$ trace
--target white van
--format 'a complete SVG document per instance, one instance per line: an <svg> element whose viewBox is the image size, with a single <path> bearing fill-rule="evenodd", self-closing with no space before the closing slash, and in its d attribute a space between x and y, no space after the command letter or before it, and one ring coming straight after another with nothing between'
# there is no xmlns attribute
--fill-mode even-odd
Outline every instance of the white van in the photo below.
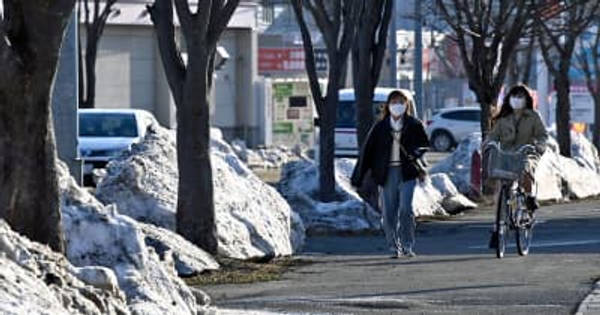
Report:
<svg viewBox="0 0 600 315"><path fill-rule="evenodd" d="M339 101L337 109L337 114L335 130L335 157L357 157L359 153L358 143L357 145L356 113L355 96L354 89L343 89L339 91ZM382 106L387 100L388 94L395 90L401 90L412 97L413 93L407 90L392 88L377 87L374 92L373 104L374 120L378 119ZM416 110L413 106L413 111Z"/></svg>

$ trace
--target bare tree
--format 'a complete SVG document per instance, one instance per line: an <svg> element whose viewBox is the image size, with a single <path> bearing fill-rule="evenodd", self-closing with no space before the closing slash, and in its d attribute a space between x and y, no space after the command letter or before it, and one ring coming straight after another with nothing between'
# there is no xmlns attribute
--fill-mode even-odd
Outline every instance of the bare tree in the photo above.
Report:
<svg viewBox="0 0 600 315"><path fill-rule="evenodd" d="M177 232L193 243L214 254L217 252L217 239L215 219L213 185L210 152L209 95L212 84L217 43L239 3L239 0L227 0L199 1L195 13L190 7L187 0L156 0L148 9L156 30L161 58L170 88L177 107L177 147L179 172L177 218ZM188 60L186 65L175 40L175 27L173 21L173 3L176 10L188 55Z"/></svg>
<svg viewBox="0 0 600 315"><path fill-rule="evenodd" d="M386 49L388 29L394 8L394 2L390 0L371 0L365 2L359 21L356 39L352 51L353 82L356 99L356 112L357 138L358 148L362 148L369 130L374 122L373 101L374 91L380 76ZM373 206L377 208L377 186L369 175L360 190L361 196Z"/></svg>
<svg viewBox="0 0 600 315"><path fill-rule="evenodd" d="M588 40L584 40L580 38L579 44L580 48L576 54L577 66L584 75L586 80L586 86L593 99L595 112L593 134L593 142L597 149L600 150L600 33L598 28L600 27L600 17L596 16L594 24L595 31L588 35Z"/></svg>
<svg viewBox="0 0 600 315"><path fill-rule="evenodd" d="M482 110L481 129L484 138L489 131L491 118L491 108L495 106L500 91L504 83L510 61L523 34L528 20L529 7L526 0L505 1L449 0L436 0L437 7L443 20L452 31L452 36L458 45L464 68L468 78L470 88L475 94Z"/></svg>
<svg viewBox="0 0 600 315"><path fill-rule="evenodd" d="M529 81L531 81L531 68L534 60L535 40L534 36L525 37L522 41L522 46L517 49L514 56L511 60L509 68L507 75L507 84L511 86L517 83L529 84Z"/></svg>
<svg viewBox="0 0 600 315"><path fill-rule="evenodd" d="M569 72L571 68L573 55L578 38L590 24L597 13L600 5L600 1L568 0L563 0L554 4L561 7L561 12L553 17L543 19L543 12L534 13L538 30L538 41L545 63L553 77L555 87L557 94L556 122L557 128L557 138L561 155L571 157L570 118L570 85Z"/></svg>
<svg viewBox="0 0 600 315"><path fill-rule="evenodd" d="M358 35L353 47L352 55L353 77L356 101L357 140L360 148L361 147L373 122L373 101L374 90L378 82L383 63L387 41L388 28L394 7L392 0L373 0L365 2L362 14L358 24Z"/></svg>
<svg viewBox="0 0 600 315"><path fill-rule="evenodd" d="M83 56L80 39L79 44L79 56L80 60L79 67L79 85L80 93L79 108L95 108L96 74L95 70L97 55L98 45L108 19L111 15L119 13L117 9L112 9L117 0L106 0L103 7L101 9L100 0L79 0L81 4L78 13L79 16L83 7L84 15L84 22L86 38L86 43L85 56ZM90 1L93 1L93 10L90 20Z"/></svg>
<svg viewBox="0 0 600 315"><path fill-rule="evenodd" d="M338 93L341 82L340 82L351 47L356 36L358 20L365 0L335 0L331 1L317 0L292 0L292 5L301 31L305 53L305 62L312 94L320 120L319 178L320 190L320 199L324 201L335 200L334 155L334 132L337 108L339 97ZM326 95L323 94L319 85L315 62L315 56L311 36L304 15L305 8L311 13L315 20L317 25L323 36L328 56L328 81Z"/></svg>
<svg viewBox="0 0 600 315"><path fill-rule="evenodd" d="M0 170L0 216L8 222L13 229L35 241L47 244L55 251L64 252L64 240L62 234L56 164L57 160L52 118L50 97L64 32L73 11L75 0L55 0L50 2L46 0L4 0L0 17L0 63L2 67L0 74Z"/></svg>

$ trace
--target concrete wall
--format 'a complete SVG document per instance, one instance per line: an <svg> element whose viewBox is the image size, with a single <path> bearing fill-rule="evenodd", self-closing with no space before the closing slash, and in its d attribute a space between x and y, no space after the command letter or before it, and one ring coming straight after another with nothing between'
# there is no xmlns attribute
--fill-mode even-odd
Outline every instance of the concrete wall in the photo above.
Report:
<svg viewBox="0 0 600 315"><path fill-rule="evenodd" d="M120 108L125 107L136 108L154 111L156 104L156 91L157 69L156 65L158 55L154 33L152 27L140 26L122 26L108 25L99 44L98 59L96 69L97 80L96 89L96 106L104 108Z"/></svg>
<svg viewBox="0 0 600 315"><path fill-rule="evenodd" d="M173 128L176 124L176 110L163 69L154 32L151 26L108 25L99 46L97 66L96 107L103 108L134 108L145 109L153 113L162 125ZM211 104L211 122L213 126L221 128L226 139L244 139L250 147L265 143L265 132L260 132L262 119L258 116L265 114L257 107L265 105L257 95L258 67L257 53L258 41L256 29L247 28L231 28L226 30L219 42L227 51L230 57L221 70L215 72L213 104Z"/></svg>
<svg viewBox="0 0 600 315"><path fill-rule="evenodd" d="M224 47L231 56L223 68L216 72L215 87L215 104L212 119L213 125L221 129L226 140L241 139L246 141L248 145L252 147L265 142L265 137L260 134L260 121L257 109L258 106L264 106L264 103L259 103L259 99L256 94L256 83L258 79L257 60L258 39L256 31L251 29L228 29L221 38L219 45Z"/></svg>
<svg viewBox="0 0 600 315"><path fill-rule="evenodd" d="M52 111L55 135L58 157L67 164L71 175L80 183L82 178L82 165L79 159L78 144L78 117L77 113L78 103L78 65L77 44L76 40L77 36L77 29L74 15L67 28L61 49L59 62L52 93Z"/></svg>

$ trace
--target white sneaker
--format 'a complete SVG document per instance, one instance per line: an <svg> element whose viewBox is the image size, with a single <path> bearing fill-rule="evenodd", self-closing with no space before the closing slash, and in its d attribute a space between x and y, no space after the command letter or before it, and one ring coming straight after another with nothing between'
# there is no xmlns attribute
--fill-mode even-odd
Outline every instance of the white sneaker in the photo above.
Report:
<svg viewBox="0 0 600 315"><path fill-rule="evenodd" d="M407 249L403 250L403 254L402 252L403 257L412 258L416 257L416 255L412 249Z"/></svg>

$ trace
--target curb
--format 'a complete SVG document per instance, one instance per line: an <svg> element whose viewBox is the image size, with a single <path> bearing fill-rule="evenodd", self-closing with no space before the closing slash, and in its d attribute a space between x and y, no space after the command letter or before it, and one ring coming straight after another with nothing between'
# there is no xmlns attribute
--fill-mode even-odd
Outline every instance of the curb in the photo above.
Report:
<svg viewBox="0 0 600 315"><path fill-rule="evenodd" d="M575 313L575 315L598 314L600 314L600 281L597 281L593 287L592 290L580 304Z"/></svg>

